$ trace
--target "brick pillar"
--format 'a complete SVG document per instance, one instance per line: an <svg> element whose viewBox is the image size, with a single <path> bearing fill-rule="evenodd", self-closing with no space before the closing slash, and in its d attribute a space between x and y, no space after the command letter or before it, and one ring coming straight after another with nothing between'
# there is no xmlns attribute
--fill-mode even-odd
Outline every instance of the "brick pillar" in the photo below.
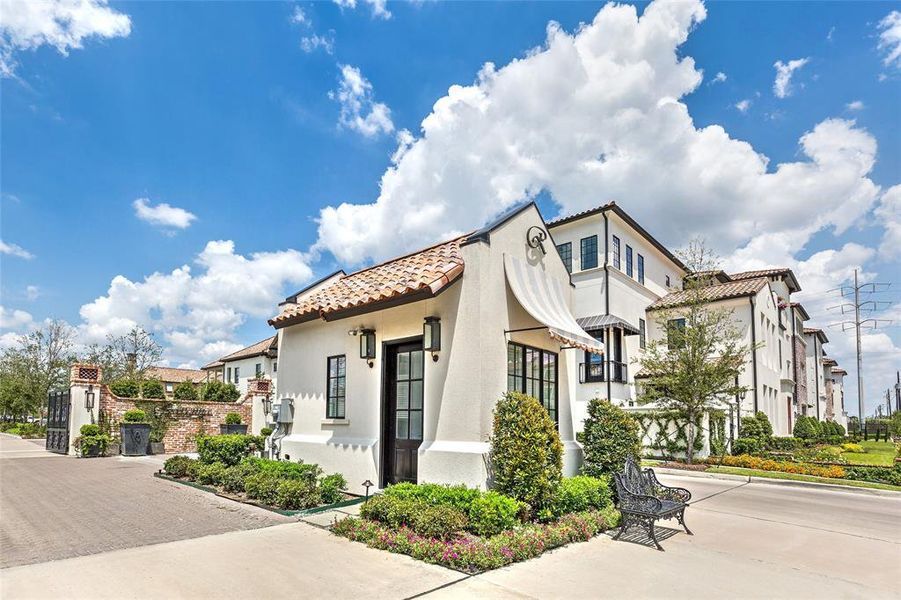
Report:
<svg viewBox="0 0 901 600"><path fill-rule="evenodd" d="M248 384L247 393L245 394L244 403L249 403L251 407L251 422L249 425L248 431L253 434L259 434L260 430L266 425L267 419L267 415L264 411L264 400L268 399L271 400L274 394L274 388L272 380L265 378L257 378L248 380Z"/></svg>

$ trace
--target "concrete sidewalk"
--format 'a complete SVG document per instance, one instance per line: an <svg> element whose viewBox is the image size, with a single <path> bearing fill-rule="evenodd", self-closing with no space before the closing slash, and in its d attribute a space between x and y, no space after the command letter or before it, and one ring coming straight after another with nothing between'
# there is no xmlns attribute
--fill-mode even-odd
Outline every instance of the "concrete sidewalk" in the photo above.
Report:
<svg viewBox="0 0 901 600"><path fill-rule="evenodd" d="M635 542L613 542L607 535L552 551L536 559L473 577L343 540L320 528L302 522L142 547L0 571L0 594L5 599L32 598L281 598L408 598L414 596L449 598L721 598L900 598L898 583L901 578L901 499L759 484L663 476L667 482L687 486L695 495L687 516L694 537L671 529L662 543L667 552L654 551L641 536L631 536Z"/></svg>

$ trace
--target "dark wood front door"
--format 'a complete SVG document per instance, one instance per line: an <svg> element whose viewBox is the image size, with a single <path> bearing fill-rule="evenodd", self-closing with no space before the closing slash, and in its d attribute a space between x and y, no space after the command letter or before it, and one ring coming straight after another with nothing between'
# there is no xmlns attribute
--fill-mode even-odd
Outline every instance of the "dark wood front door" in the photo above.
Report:
<svg viewBox="0 0 901 600"><path fill-rule="evenodd" d="M382 438L384 445L382 477L382 486L406 481L415 483L417 479L417 458L423 435L423 353L421 339L413 342L386 345L385 360L383 429Z"/></svg>

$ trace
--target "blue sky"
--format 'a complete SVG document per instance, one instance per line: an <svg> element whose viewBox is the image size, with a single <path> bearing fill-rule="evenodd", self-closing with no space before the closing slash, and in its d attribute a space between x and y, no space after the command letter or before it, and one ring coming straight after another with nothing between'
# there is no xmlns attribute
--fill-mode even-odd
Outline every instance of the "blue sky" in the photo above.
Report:
<svg viewBox="0 0 901 600"><path fill-rule="evenodd" d="M395 233L354 230L368 219L335 217L333 230L319 231L320 210L346 203L351 216L380 197L380 184L405 129L423 142L422 122L452 85L473 86L486 62L498 69L547 49L548 23L554 20L570 36L597 16L604 3L387 3L390 19L362 0L355 7L328 2L112 3L103 8L128 17L127 27L78 40L78 45L26 37L28 23L3 23L4 57L12 72L1 80L0 238L34 256L1 255L0 291L6 316L3 333L14 334L49 316L80 326L83 339L97 339L136 319L166 342L172 364L195 363L271 334L265 320L277 300L315 275L377 259L441 234L465 229L516 200L537 195L546 216L604 202L606 186L577 188L552 175L499 202L489 197L472 216L449 215L446 225L404 225ZM879 145L872 168L862 167L848 186L861 196L856 209L841 213L841 197L819 203L815 184L787 200L810 212L836 212L818 225L753 223L759 233L782 227L779 240L761 240L765 253L738 232L750 222L723 223L722 253L735 268L780 260L808 275L811 313L825 326L829 301L822 292L841 281L857 258L869 278L901 284L898 255L878 249L900 204L883 198L901 174L901 70L883 22L895 6L889 3L721 2L706 4L706 16L688 28L687 42L673 44L678 58L691 58L704 80L674 86L697 131L716 125L769 159L768 174L779 164L809 161L798 140L831 118L844 124L822 135L818 146L825 149L864 132L845 156L869 152L870 139ZM614 198L674 248L695 233L719 240L719 224L671 226L672 213L690 213L685 195L654 196L624 183ZM528 128L514 122L516 108L533 101L553 113L553 101L538 96L564 89L554 78L562 70L523 60L521 68L534 70L519 93L496 98L496 105L514 101L509 136L528 135ZM872 342L874 391L887 387L889 371L901 366L898 327ZM151 208L164 203L195 215L185 228L150 223L137 217L134 202L142 197ZM783 98L774 93L775 63L802 59ZM430 152L430 160L462 151L446 133ZM398 185L424 197L428 194L401 168ZM198 328L185 322L220 306L228 309ZM232 240L232 250L217 246L200 265L197 261L209 241ZM269 288L237 306L232 298L252 286ZM380 104L388 116L357 127L351 118L371 116ZM847 343L834 352L853 375ZM184 264L192 269L176 283L165 277ZM138 286L108 291L117 275ZM189 278L199 279L206 272L210 280L173 292ZM138 285L156 271L164 278L150 287ZM204 339L202 349L183 342L187 334ZM173 306L160 306L155 299L171 292ZM600 87L616 90L621 82L600 80ZM309 47L315 35L331 47ZM229 291L202 297L212 286ZM829 173L816 174L830 190ZM754 196L734 199L746 207ZM413 203L412 215L429 206ZM842 171L831 162L822 171ZM898 291L882 296L901 300Z"/></svg>

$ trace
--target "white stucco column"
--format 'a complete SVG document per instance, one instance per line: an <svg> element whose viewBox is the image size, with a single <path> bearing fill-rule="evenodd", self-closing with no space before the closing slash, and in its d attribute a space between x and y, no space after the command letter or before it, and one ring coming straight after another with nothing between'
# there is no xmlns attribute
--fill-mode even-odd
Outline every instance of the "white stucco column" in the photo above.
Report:
<svg viewBox="0 0 901 600"><path fill-rule="evenodd" d="M70 370L69 435L69 454L75 455L74 441L80 434L80 429L84 424L98 423L99 410L101 367L89 364L74 364ZM93 407L89 410L86 405L87 397L93 394Z"/></svg>

